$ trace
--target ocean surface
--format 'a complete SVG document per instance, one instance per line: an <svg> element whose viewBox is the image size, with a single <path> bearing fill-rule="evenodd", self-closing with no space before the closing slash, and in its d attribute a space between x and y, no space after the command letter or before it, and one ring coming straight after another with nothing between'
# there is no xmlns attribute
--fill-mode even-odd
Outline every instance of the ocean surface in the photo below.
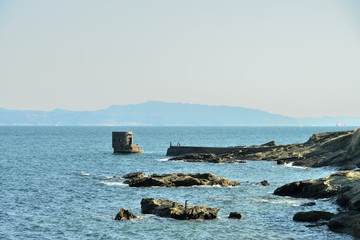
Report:
<svg viewBox="0 0 360 240"><path fill-rule="evenodd" d="M317 199L314 207L305 207L300 205L313 200L274 196L273 192L276 188L292 181L324 177L337 170L330 168L305 169L307 168L278 165L274 162L256 161L248 161L246 163L228 164L172 162L167 161L166 151L171 142L175 144L199 146L229 146L262 144L274 140L279 144L286 144L304 142L314 133L355 129L351 127L159 127L9 127L1 126L0 131L0 239L352 239L348 236L331 232L326 226L316 227L306 227L309 223L294 222L292 218L295 213L301 211L324 210L336 213L338 209L331 199ZM217 187L143 188L131 188L123 183L124 179L114 177L141 170L147 174L158 174L183 172L192 173L211 173L241 182L240 186L227 188ZM218 219L207 221L182 221L141 214L140 200L147 197L167 199L184 203L187 199L189 205L206 205L220 208ZM112 144L112 131L134 131L134 143L144 150L144 154L124 155L113 154ZM114 217L121 208L130 209L140 219L129 221L115 221ZM243 220L231 220L227 218L231 211L241 212ZM259 186L255 184L263 180L268 180L271 186Z"/></svg>

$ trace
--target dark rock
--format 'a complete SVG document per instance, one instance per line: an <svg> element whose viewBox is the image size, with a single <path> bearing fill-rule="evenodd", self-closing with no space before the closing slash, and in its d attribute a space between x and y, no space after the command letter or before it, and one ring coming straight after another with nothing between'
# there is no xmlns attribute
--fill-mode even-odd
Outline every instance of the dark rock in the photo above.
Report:
<svg viewBox="0 0 360 240"><path fill-rule="evenodd" d="M299 212L294 215L293 220L296 221L309 222L323 220L330 220L331 218L334 214L329 212L321 211L311 211L307 212Z"/></svg>
<svg viewBox="0 0 360 240"><path fill-rule="evenodd" d="M313 206L317 204L314 202L308 202L300 205L301 206Z"/></svg>
<svg viewBox="0 0 360 240"><path fill-rule="evenodd" d="M300 198L325 198L329 197L334 196L337 194L337 188L338 187L329 185L326 181L310 179L311 180L299 181L287 184L281 187L277 188L274 192L275 195L286 196L288 196Z"/></svg>
<svg viewBox="0 0 360 240"><path fill-rule="evenodd" d="M266 180L264 180L260 182L255 185L269 186L271 184Z"/></svg>
<svg viewBox="0 0 360 240"><path fill-rule="evenodd" d="M229 218L230 218L242 220L242 216L241 213L237 212L230 212L228 219Z"/></svg>
<svg viewBox="0 0 360 240"><path fill-rule="evenodd" d="M341 171L349 170L353 170L357 168L357 166L355 165L345 165L343 166L342 166L338 169Z"/></svg>
<svg viewBox="0 0 360 240"><path fill-rule="evenodd" d="M220 177L210 173L176 173L172 174L164 174L162 175L154 174L148 177L147 176L139 177L132 178L125 181L131 187L150 187L154 186L171 187L190 186L203 185L219 185L223 187L236 186L240 184L239 182L231 181L229 179Z"/></svg>
<svg viewBox="0 0 360 240"><path fill-rule="evenodd" d="M126 210L123 208L121 208L120 212L116 215L115 220L119 220L124 221L132 219L136 219L137 218L130 210Z"/></svg>
<svg viewBox="0 0 360 240"><path fill-rule="evenodd" d="M349 212L345 212L334 215L331 219L328 224L329 229L335 232L348 234L353 236L355 240L360 238L360 213L357 211L351 211Z"/></svg>
<svg viewBox="0 0 360 240"><path fill-rule="evenodd" d="M277 165L284 165L289 163L289 161L283 160L278 160L276 161Z"/></svg>
<svg viewBox="0 0 360 240"><path fill-rule="evenodd" d="M157 215L161 217L168 217L180 220L208 220L217 218L217 214L220 209L218 208L211 208L207 206L188 206L187 204L184 206L180 203L169 200L148 198L143 198L141 202L141 209L142 213L147 214L153 214Z"/></svg>
<svg viewBox="0 0 360 240"><path fill-rule="evenodd" d="M274 147L278 146L275 141L271 141L267 143L260 145L263 147Z"/></svg>
<svg viewBox="0 0 360 240"><path fill-rule="evenodd" d="M238 160L237 163L246 163L246 161L242 160Z"/></svg>
<svg viewBox="0 0 360 240"><path fill-rule="evenodd" d="M129 173L122 176L122 178L129 179L137 177L144 177L147 175L143 172L132 172L134 173Z"/></svg>

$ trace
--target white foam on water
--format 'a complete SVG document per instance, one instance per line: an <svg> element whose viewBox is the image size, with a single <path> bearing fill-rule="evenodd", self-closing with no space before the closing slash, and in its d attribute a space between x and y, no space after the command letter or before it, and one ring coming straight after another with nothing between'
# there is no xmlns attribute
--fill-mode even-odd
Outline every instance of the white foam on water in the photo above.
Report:
<svg viewBox="0 0 360 240"><path fill-rule="evenodd" d="M163 162L169 161L170 158L166 158L162 159L158 159L158 161Z"/></svg>
<svg viewBox="0 0 360 240"><path fill-rule="evenodd" d="M83 176L90 176L90 174L82 172L80 172L80 175Z"/></svg>
<svg viewBox="0 0 360 240"><path fill-rule="evenodd" d="M108 182L102 181L97 183L102 184L109 186L127 186L129 185L121 182Z"/></svg>
<svg viewBox="0 0 360 240"><path fill-rule="evenodd" d="M256 199L251 201L253 203L272 203L268 200L264 199Z"/></svg>
<svg viewBox="0 0 360 240"><path fill-rule="evenodd" d="M295 166L294 167L293 162L288 162L290 163L285 163L284 166L289 167L301 169L310 170L310 168L308 167L299 166Z"/></svg>

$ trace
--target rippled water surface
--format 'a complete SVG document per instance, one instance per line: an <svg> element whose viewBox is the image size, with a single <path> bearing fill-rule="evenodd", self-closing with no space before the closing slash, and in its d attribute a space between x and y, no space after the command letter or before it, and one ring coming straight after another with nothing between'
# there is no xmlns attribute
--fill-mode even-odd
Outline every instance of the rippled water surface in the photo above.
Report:
<svg viewBox="0 0 360 240"><path fill-rule="evenodd" d="M279 144L285 144L305 141L314 133L345 130L354 128L309 127L121 127L0 127L0 239L312 239L352 239L348 236L329 232L326 226L309 228L307 223L292 222L292 217L297 211L316 210L325 210L336 212L336 206L332 204L332 200L317 200L314 207L299 206L311 200L276 196L271 193L278 187L291 181L323 177L335 171L329 168L310 169L286 166L279 166L272 162L247 162L243 164L219 164L174 162L166 161L166 151L170 142L186 145L215 146L231 146L261 144L274 140ZM148 174L158 173L197 172L210 172L223 177L242 182L240 186L227 188L215 187L147 188L131 188L123 183L124 179L112 177L136 171L143 171ZM205 221L182 221L141 214L140 201L144 197L163 198L184 203L187 199L190 205L206 205L220 208L217 220ZM143 154L127 155L116 155L111 152L111 131L133 131L135 143L145 150ZM140 216L139 220L123 222L112 220L121 207L129 209L136 215ZM242 212L243 221L227 219L231 211ZM268 180L271 185L266 187L255 184L263 180Z"/></svg>

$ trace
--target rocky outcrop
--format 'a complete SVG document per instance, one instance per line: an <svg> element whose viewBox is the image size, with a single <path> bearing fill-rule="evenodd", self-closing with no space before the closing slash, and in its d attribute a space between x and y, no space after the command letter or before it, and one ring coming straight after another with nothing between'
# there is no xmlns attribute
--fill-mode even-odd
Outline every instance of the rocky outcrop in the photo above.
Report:
<svg viewBox="0 0 360 240"><path fill-rule="evenodd" d="M264 180L260 182L255 185L268 186L271 184L266 180Z"/></svg>
<svg viewBox="0 0 360 240"><path fill-rule="evenodd" d="M169 200L149 198L143 198L141 202L141 210L143 214L154 214L161 217L168 217L180 220L208 220L217 218L217 215L220 209L218 208L213 208L206 206L192 206L185 204L185 206L180 203Z"/></svg>
<svg viewBox="0 0 360 240"><path fill-rule="evenodd" d="M352 209L356 209L356 207L360 202L357 200L359 195L359 190L354 186L360 186L360 171L342 171L329 175L328 177L317 179L312 179L303 181L299 181L287 184L276 189L274 192L275 195L284 196L288 196L300 198L325 198L338 195L339 194L338 200L343 206L350 205L352 206ZM338 190L342 189L342 191Z"/></svg>
<svg viewBox="0 0 360 240"><path fill-rule="evenodd" d="M144 177L147 175L143 172L132 172L134 173L129 173L122 176L122 178L129 179L131 179L137 177Z"/></svg>
<svg viewBox="0 0 360 240"><path fill-rule="evenodd" d="M223 148L221 154L217 153L219 148L214 148L214 153L211 153L211 148L207 147L205 153L189 153L189 147L183 147L187 154L171 158L170 161L180 161L178 160L193 162L231 163L235 163L241 160L256 160L277 161L278 164L291 163L300 166L314 167L331 166L344 167L344 169L353 169L357 166L360 166L360 127L353 131L345 131L321 133L312 135L307 142L285 145L277 145L274 141L262 145L246 146ZM177 152L181 153L181 147L177 147ZM198 152L200 150L196 148Z"/></svg>
<svg viewBox="0 0 360 240"><path fill-rule="evenodd" d="M230 212L229 217L227 218L236 219L242 220L242 216L241 213L237 212Z"/></svg>
<svg viewBox="0 0 360 240"><path fill-rule="evenodd" d="M329 229L335 232L348 234L353 236L355 240L356 239L360 239L360 212L356 211L348 211L350 212L345 212L337 214L331 218L328 224Z"/></svg>
<svg viewBox="0 0 360 240"><path fill-rule="evenodd" d="M309 222L323 220L330 220L333 215L334 217L334 214L329 212L321 211L310 211L308 212L299 212L294 215L293 220L296 221Z"/></svg>
<svg viewBox="0 0 360 240"><path fill-rule="evenodd" d="M230 181L229 179L220 177L210 173L174 173L172 174L165 174L161 175L155 174L148 176L139 175L129 179L125 181L131 187L151 187L155 186L166 187L184 187L202 185L219 185L223 187L236 186L241 183L234 181Z"/></svg>
<svg viewBox="0 0 360 240"><path fill-rule="evenodd" d="M338 204L349 211L337 214L331 217L328 225L331 230L338 232L350 234L357 238L359 237L360 229L360 170L356 170L354 171L342 171L332 174L327 177L315 180L313 179L295 182L285 185L275 190L274 194L282 196L287 196L307 198L321 198L335 196ZM309 212L307 213L299 213L294 216L294 220L301 221L306 221L300 219L315 219L320 218L315 216L319 213Z"/></svg>
<svg viewBox="0 0 360 240"><path fill-rule="evenodd" d="M126 210L123 208L121 208L120 212L116 215L115 220L126 221L126 220L137 219L137 218L130 210Z"/></svg>

